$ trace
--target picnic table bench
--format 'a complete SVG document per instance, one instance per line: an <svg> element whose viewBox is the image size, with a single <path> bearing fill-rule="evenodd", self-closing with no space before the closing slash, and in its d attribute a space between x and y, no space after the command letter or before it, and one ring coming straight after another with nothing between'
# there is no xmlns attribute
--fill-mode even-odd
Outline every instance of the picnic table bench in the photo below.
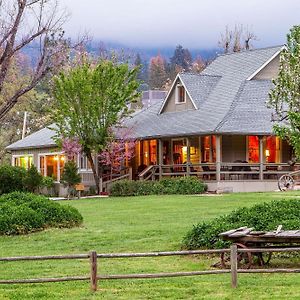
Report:
<svg viewBox="0 0 300 300"><path fill-rule="evenodd" d="M296 245L300 245L300 230L282 230L282 226L280 224L276 230L267 232L263 231L256 231L252 228L244 227L239 228L230 230L222 233L219 236L224 240L230 241L236 244L238 248L243 248L245 249L254 248L275 247L286 248L291 247ZM256 257L258 258L258 265L263 266L270 262L272 256L272 252L245 252L238 254L238 263L244 266L249 269L253 264L253 258ZM230 261L230 257L228 257L227 253L221 253L220 262L221 266L225 268L227 267Z"/></svg>

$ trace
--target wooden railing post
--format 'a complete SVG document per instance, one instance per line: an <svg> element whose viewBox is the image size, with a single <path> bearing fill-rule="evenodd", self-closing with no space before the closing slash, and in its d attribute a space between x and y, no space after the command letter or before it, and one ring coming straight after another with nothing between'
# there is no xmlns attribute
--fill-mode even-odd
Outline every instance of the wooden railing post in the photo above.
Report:
<svg viewBox="0 0 300 300"><path fill-rule="evenodd" d="M236 288L237 286L237 245L235 244L234 243L231 247L230 261L231 263L231 284L232 288Z"/></svg>
<svg viewBox="0 0 300 300"><path fill-rule="evenodd" d="M91 290L93 291L97 291L97 255L96 251L91 251L90 254L90 282Z"/></svg>
<svg viewBox="0 0 300 300"><path fill-rule="evenodd" d="M264 160L263 143L263 137L261 136L259 136L259 180L263 181L264 179Z"/></svg>

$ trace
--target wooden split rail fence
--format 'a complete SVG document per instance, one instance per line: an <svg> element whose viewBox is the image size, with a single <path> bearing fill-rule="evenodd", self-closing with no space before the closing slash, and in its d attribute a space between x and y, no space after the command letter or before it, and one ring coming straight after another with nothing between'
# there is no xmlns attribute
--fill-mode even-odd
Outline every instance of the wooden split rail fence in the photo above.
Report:
<svg viewBox="0 0 300 300"><path fill-rule="evenodd" d="M300 251L300 247L280 248L274 248L270 247L266 248L238 248L234 243L230 249L197 250L189 251L160 252L138 253L109 253L99 254L95 251L92 251L87 254L69 255L30 256L8 257L0 257L0 262L28 261L49 260L61 260L84 259L89 259L90 269L90 274L83 276L73 276L54 278L17 279L5 280L0 280L0 284L19 284L57 282L72 281L90 281L90 285L92 292L97 290L98 281L104 280L123 279L159 278L168 277L172 277L193 276L231 273L231 286L236 289L237 285L238 273L300 273L300 269L286 269L282 268L272 269L238 269L238 252L242 253L251 252L255 253L262 252L285 252ZM197 255L220 254L223 253L230 253L231 269L225 269L182 272L158 273L127 274L105 275L98 275L99 267L98 268L99 259L129 258L146 257L156 257L182 255Z"/></svg>

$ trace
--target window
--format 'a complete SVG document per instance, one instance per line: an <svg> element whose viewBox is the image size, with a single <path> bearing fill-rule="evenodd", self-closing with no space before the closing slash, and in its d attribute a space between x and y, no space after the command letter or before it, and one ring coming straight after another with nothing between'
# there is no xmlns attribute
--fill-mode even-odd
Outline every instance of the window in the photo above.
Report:
<svg viewBox="0 0 300 300"><path fill-rule="evenodd" d="M258 136L249 136L248 139L248 159L249 163L258 163L259 161L259 140Z"/></svg>
<svg viewBox="0 0 300 300"><path fill-rule="evenodd" d="M202 136L201 139L201 162L215 162L216 160L216 137L214 136Z"/></svg>
<svg viewBox="0 0 300 300"><path fill-rule="evenodd" d="M91 170L91 166L89 161L88 160L86 156L81 154L79 157L79 169L82 170L87 171Z"/></svg>
<svg viewBox="0 0 300 300"><path fill-rule="evenodd" d="M177 89L176 98L176 103L182 103L186 102L185 91L185 89L181 84L177 84L177 88L176 91Z"/></svg>
<svg viewBox="0 0 300 300"><path fill-rule="evenodd" d="M273 136L269 136L266 138L265 153L265 159L267 163L278 163L280 160L280 141L278 137Z"/></svg>
<svg viewBox="0 0 300 300"><path fill-rule="evenodd" d="M39 160L39 168L40 172L43 176L47 176L52 177L55 181L60 181L61 174L62 174L65 162L65 156L60 154L43 154L45 155L40 155Z"/></svg>
<svg viewBox="0 0 300 300"><path fill-rule="evenodd" d="M27 155L22 156L13 156L13 165L15 166L22 167L26 169L29 169L33 163L33 156L31 155Z"/></svg>

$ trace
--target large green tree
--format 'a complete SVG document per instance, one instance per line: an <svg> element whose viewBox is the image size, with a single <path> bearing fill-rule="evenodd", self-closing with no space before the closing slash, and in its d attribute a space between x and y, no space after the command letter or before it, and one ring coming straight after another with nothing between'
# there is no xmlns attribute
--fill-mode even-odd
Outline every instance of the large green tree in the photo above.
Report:
<svg viewBox="0 0 300 300"><path fill-rule="evenodd" d="M282 138L287 140L292 146L298 159L300 158L300 26L295 26L290 29L290 31L287 37L286 49L283 50L280 57L280 64L278 77L274 81L274 87L270 93L270 98L269 102L270 106L274 108L275 112L274 117L275 122L274 129L275 133Z"/></svg>
<svg viewBox="0 0 300 300"><path fill-rule="evenodd" d="M103 150L109 140L111 133L111 128L118 125L121 121L123 117L129 114L128 104L135 101L139 96L137 90L139 86L139 82L136 78L138 73L138 68L129 68L128 64L120 64L107 60L102 60L98 63L94 64L88 62L84 62L80 65L72 68L56 77L55 76L54 83L53 93L55 100L55 110L53 110L53 117L58 127L58 132L61 137L66 138L78 138L84 152L90 163L93 173L97 190L99 193L99 177L97 166L93 159L93 154L97 154Z"/></svg>

